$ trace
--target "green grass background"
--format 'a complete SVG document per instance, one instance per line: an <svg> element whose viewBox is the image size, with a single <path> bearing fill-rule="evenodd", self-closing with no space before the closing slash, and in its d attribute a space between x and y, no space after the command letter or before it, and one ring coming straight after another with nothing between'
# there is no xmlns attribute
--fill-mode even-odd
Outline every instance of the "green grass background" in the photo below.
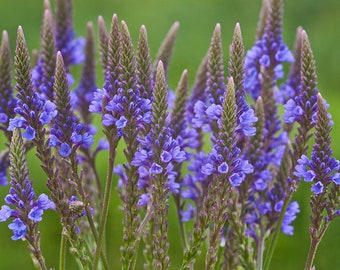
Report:
<svg viewBox="0 0 340 270"><path fill-rule="evenodd" d="M97 16L102 15L105 19L108 27L113 13L117 13L120 20L126 20L135 43L137 39L140 25L144 24L147 28L152 55L154 56L165 34L175 20L181 24L169 72L169 87L174 89L183 69L188 69L190 83L192 84L196 70L209 45L212 32L216 23L221 23L226 64L230 41L235 23L240 22L246 49L250 48L254 42L256 26L261 2L260 0L118 0L74 0L74 22L76 32L80 35L85 35L87 21L93 21L97 27ZM340 125L340 98L338 93L340 82L340 52L339 48L340 36L340 0L285 0L284 40L292 49L297 25L307 30L314 52L317 66L319 89L331 105L330 109L335 123L333 134L333 147L336 157L340 159L339 129ZM295 233L293 237L281 235L271 269L303 269L309 245L308 227L309 223L309 185L303 182L295 197L301 207L301 211L295 224ZM39 47L40 26L42 15L42 0L0 0L0 30L5 29L9 32L12 50L14 51L15 38L17 26L22 24L30 50ZM33 267L24 242L10 240L11 232L7 227L7 223L0 223L0 269L33 269ZM336 220L330 227L319 248L315 263L318 269L340 269L340 252L338 246L340 239L340 220ZM60 227L58 219L54 213L47 211L41 224L42 240L42 247L48 266L57 268L59 247ZM121 243L121 216L117 194L113 191L108 226L108 256L113 269L119 269L119 247ZM172 269L179 269L182 254L173 207L170 208L171 220L169 227L170 249L172 261ZM32 178L37 192L48 192L45 187L45 179L39 168L38 161L31 152L29 158ZM105 177L105 165L106 155L102 154L98 163L102 179ZM8 187L0 187L0 199L8 193ZM98 86L102 85L101 73L98 73ZM69 257L70 269L77 269ZM144 269L138 260L137 269ZM4 147L1 137L0 148ZM199 263L197 269L204 269Z"/></svg>

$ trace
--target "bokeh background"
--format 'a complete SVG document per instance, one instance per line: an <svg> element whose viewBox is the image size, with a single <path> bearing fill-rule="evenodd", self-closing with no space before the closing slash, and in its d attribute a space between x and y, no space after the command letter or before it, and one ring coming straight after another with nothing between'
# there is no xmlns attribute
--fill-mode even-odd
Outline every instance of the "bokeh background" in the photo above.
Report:
<svg viewBox="0 0 340 270"><path fill-rule="evenodd" d="M175 89L183 69L188 69L190 83L193 83L194 75L201 60L207 51L215 24L221 23L226 63L234 26L237 21L241 24L246 50L253 45L261 0L118 0L74 0L74 23L77 34L85 36L86 30L86 21L93 21L96 27L98 14L105 18L108 27L113 13L117 13L120 20L126 20L135 43L142 23L147 27L152 56L155 55L164 36L173 22L177 21L181 24L169 72L169 87ZM302 26L309 35L317 65L319 89L330 104L330 110L335 123L333 134L333 147L336 158L340 159L340 96L338 92L340 84L340 0L285 0L284 41L292 48L297 26ZM301 211L295 223L295 233L294 237L281 235L271 269L303 269L309 246L308 226L310 212L308 202L310 196L309 185L303 183L294 198L300 203ZM0 0L0 30L5 29L9 32L12 49L14 51L15 38L17 26L22 24L30 50L39 47L40 25L42 17L43 0ZM0 269L34 269L24 241L11 241L11 232L7 227L8 223L0 223ZM316 269L340 269L340 252L338 246L340 239L340 219L332 223L321 244L315 261ZM48 266L57 267L59 248L60 227L58 219L54 213L47 211L40 227L42 234L42 247ZM121 241L121 216L117 194L113 191L108 226L108 256L113 269L119 269L119 248ZM173 206L170 210L172 220L169 227L170 249L172 260L172 269L179 269L182 255ZM44 176L39 168L39 163L33 153L29 153L31 177L38 192L46 192ZM8 187L0 187L0 199L8 193ZM98 163L105 164L106 155L102 154ZM103 180L105 173L105 165L99 169ZM99 70L98 75L98 85L102 86L102 78ZM144 269L138 260L136 269ZM0 138L0 149L3 149L3 138ZM77 269L69 258L71 265L69 269ZM197 269L204 269L199 264ZM74 71L79 75L79 70Z"/></svg>

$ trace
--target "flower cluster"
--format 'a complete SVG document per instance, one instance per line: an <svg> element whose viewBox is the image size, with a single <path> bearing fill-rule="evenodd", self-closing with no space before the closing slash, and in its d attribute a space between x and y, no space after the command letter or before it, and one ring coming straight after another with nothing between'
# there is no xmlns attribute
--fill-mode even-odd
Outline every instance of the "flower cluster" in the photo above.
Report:
<svg viewBox="0 0 340 270"><path fill-rule="evenodd" d="M265 23L259 31L258 39L253 47L247 52L245 60L245 68L246 72L245 81L245 89L255 101L261 95L261 91L263 84L264 79L265 81L263 70L268 69L272 69L273 76L272 77L273 83L284 77L283 67L283 63L291 63L295 61L293 55L287 46L283 41L282 36L282 26L281 28L283 11L280 6L273 2L271 6L267 7L264 6L264 11L267 15L261 14L266 18ZM278 91L276 93L276 98L278 102L282 103L284 102L295 94L291 87L288 91L282 92Z"/></svg>
<svg viewBox="0 0 340 270"><path fill-rule="evenodd" d="M31 78L31 71L29 54L26 43L23 31L20 26L18 29L18 36L16 48L15 68L17 77L17 83L16 88L18 89L16 106L14 110L18 115L11 119L10 118L8 130L12 131L16 128L24 129L23 137L28 140L34 140L37 131L42 130L43 126L50 123L57 113L55 104L51 101L42 99L38 92L34 91Z"/></svg>
<svg viewBox="0 0 340 270"><path fill-rule="evenodd" d="M54 88L56 93L56 109L58 112L51 131L50 145L59 148L59 154L64 157L66 157L70 155L72 151L81 146L87 148L91 147L93 140L93 133L83 124L79 123L77 118L71 113L70 95L67 81L66 72L62 56L60 52L58 52L57 57L56 72L55 77L56 79Z"/></svg>
<svg viewBox="0 0 340 270"><path fill-rule="evenodd" d="M326 187L333 181L336 185L340 185L340 176L339 172L340 166L338 160L334 158L330 145L331 141L329 134L333 123L330 115L327 111L327 105L319 93L318 98L318 110L315 118L316 124L315 139L315 143L312 150L311 159L304 155L298 160L298 164L295 168L295 175L304 179L305 182L312 182L314 183L311 188L312 192L317 195L326 192Z"/></svg>
<svg viewBox="0 0 340 270"><path fill-rule="evenodd" d="M25 157L23 154L25 150L20 132L16 129L14 132L10 150L10 174L11 178L9 194L5 198L6 205L2 205L0 212L0 222L4 222L11 218L13 222L8 226L13 232L12 240L17 240L30 237L25 234L27 233L32 234L32 228L33 224L41 221L44 210L51 209L55 209L55 206L53 202L49 200L47 195L42 194L35 200L35 193L32 187L32 183L28 177L27 167Z"/></svg>

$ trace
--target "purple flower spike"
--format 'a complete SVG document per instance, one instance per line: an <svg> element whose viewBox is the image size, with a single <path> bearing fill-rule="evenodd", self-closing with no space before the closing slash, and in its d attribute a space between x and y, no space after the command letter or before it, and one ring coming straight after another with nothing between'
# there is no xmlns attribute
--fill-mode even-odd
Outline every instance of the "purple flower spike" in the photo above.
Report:
<svg viewBox="0 0 340 270"><path fill-rule="evenodd" d="M55 209L55 204L48 199L47 195L43 194L40 195L37 200L34 199L35 195L28 173L27 162L25 156L25 150L23 140L20 132L18 128L14 129L10 147L10 152L9 156L10 160L11 181L10 183L11 187L8 194L5 199L5 202L13 208L6 205L2 205L0 212L0 222L4 222L10 218L15 218L8 227L12 230L14 234L12 237L13 240L17 240L26 238L26 233L28 234L27 239L32 246L37 245L30 239L36 239L38 233L36 223L41 221L44 210L49 209Z"/></svg>

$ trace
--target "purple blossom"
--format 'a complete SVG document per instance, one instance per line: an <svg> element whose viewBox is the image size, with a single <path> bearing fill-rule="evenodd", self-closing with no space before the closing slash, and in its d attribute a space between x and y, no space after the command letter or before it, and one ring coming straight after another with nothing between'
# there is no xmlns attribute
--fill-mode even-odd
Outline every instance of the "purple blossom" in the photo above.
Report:
<svg viewBox="0 0 340 270"><path fill-rule="evenodd" d="M14 240L24 239L27 229L27 225L19 218L17 218L13 220L13 222L8 225L8 228L12 230L14 234L11 238Z"/></svg>
<svg viewBox="0 0 340 270"><path fill-rule="evenodd" d="M250 94L252 98L256 100L261 94L262 85L261 84L261 75L263 68L273 67L274 71L274 77L270 78L275 82L283 77L283 72L282 63L286 62L291 63L295 61L293 55L286 45L282 42L281 28L276 29L272 30L272 22L267 21L264 33L260 39L256 41L255 45L247 52L245 60L245 87L246 91Z"/></svg>
<svg viewBox="0 0 340 270"><path fill-rule="evenodd" d="M262 191L266 189L268 185L267 184L263 179L259 178L260 179L255 180L254 185L255 190L258 191Z"/></svg>
<svg viewBox="0 0 340 270"><path fill-rule="evenodd" d="M123 165L116 165L113 171L119 178L118 185L118 187L122 188L120 187L122 187L127 184L128 178L124 170L124 169Z"/></svg>
<svg viewBox="0 0 340 270"><path fill-rule="evenodd" d="M299 205L298 203L294 201L295 202L291 202L287 208L286 212L285 213L281 227L281 229L285 234L289 235L293 235L294 231L294 227L290 225L296 218L296 214L300 212Z"/></svg>
<svg viewBox="0 0 340 270"><path fill-rule="evenodd" d="M6 154L1 154L0 157L0 186L4 186L7 185L7 169L9 165L8 159Z"/></svg>
<svg viewBox="0 0 340 270"><path fill-rule="evenodd" d="M208 176L209 175L213 174L214 172L214 165L210 163L209 163L202 165L201 169L201 173L203 173L203 174Z"/></svg>
<svg viewBox="0 0 340 270"><path fill-rule="evenodd" d="M228 164L225 162L223 162L223 163L219 165L217 169L219 173L223 173L224 174L228 172L229 168Z"/></svg>
<svg viewBox="0 0 340 270"><path fill-rule="evenodd" d="M12 131L16 128L24 129L25 131L23 135L27 140L34 140L36 131L42 129L43 126L50 123L57 113L55 104L50 101L44 101L37 93L33 93L32 96L25 96L25 100L23 100L23 96L27 94L22 90L18 95L17 103L15 108L15 112L20 115L10 119L8 130ZM28 104L24 101L27 100Z"/></svg>
<svg viewBox="0 0 340 270"><path fill-rule="evenodd" d="M4 222L5 221L11 217L15 217L17 214L17 212L16 211L11 209L9 206L5 205L4 204L1 208L0 213L0 222Z"/></svg>
<svg viewBox="0 0 340 270"><path fill-rule="evenodd" d="M188 203L187 206L187 210L181 210L180 212L181 218L182 216L181 220L182 222L186 222L193 218L195 213L196 213L196 208L191 205L193 204Z"/></svg>
<svg viewBox="0 0 340 270"><path fill-rule="evenodd" d="M146 206L148 203L150 199L150 194L142 194L138 202L138 205L141 207Z"/></svg>
<svg viewBox="0 0 340 270"><path fill-rule="evenodd" d="M43 211L44 210L38 207L33 207L30 211L28 215L28 218L32 220L33 221L34 221L38 222L42 220Z"/></svg>
<svg viewBox="0 0 340 270"><path fill-rule="evenodd" d="M279 212L281 212L283 207L284 202L283 201L283 200L278 201L280 202L275 203L274 210L274 211Z"/></svg>
<svg viewBox="0 0 340 270"><path fill-rule="evenodd" d="M25 132L23 134L23 138L27 139L28 140L33 140L35 137L35 130L29 125L28 127L27 125Z"/></svg>
<svg viewBox="0 0 340 270"><path fill-rule="evenodd" d="M292 123L298 119L300 118L303 113L303 109L299 106L297 105L293 99L289 99L285 105L284 104L285 111L283 115L284 121L287 123Z"/></svg>
<svg viewBox="0 0 340 270"><path fill-rule="evenodd" d="M163 151L160 157L162 162L167 163L171 161L172 159L172 155L167 151Z"/></svg>
<svg viewBox="0 0 340 270"><path fill-rule="evenodd" d="M321 181L320 181L316 182L316 183L312 185L311 190L313 193L317 195L323 192L324 190L324 186Z"/></svg>
<svg viewBox="0 0 340 270"><path fill-rule="evenodd" d="M205 113L208 118L214 120L219 120L221 118L222 112L222 106L220 105L212 104L206 109Z"/></svg>
<svg viewBox="0 0 340 270"><path fill-rule="evenodd" d="M66 143L61 143L59 151L59 153L62 157L66 157L70 155L72 150L70 146Z"/></svg>
<svg viewBox="0 0 340 270"><path fill-rule="evenodd" d="M232 186L239 186L243 181L245 177L245 174L243 173L234 173L229 177L229 181Z"/></svg>
<svg viewBox="0 0 340 270"><path fill-rule="evenodd" d="M265 215L270 212L272 211L272 207L270 202L263 202L265 203L261 203L258 208L260 215Z"/></svg>
<svg viewBox="0 0 340 270"><path fill-rule="evenodd" d="M122 116L115 122L117 123L115 123L118 129L120 129L124 128L127 124L128 120L123 116Z"/></svg>
<svg viewBox="0 0 340 270"><path fill-rule="evenodd" d="M243 112L240 116L238 120L239 122L239 126L238 124L237 130L239 130L243 132L244 136L254 136L256 131L256 129L253 125L258 119L255 115L253 110L252 109L248 109L248 110Z"/></svg>
<svg viewBox="0 0 340 270"><path fill-rule="evenodd" d="M150 168L150 174L152 175L157 174L161 174L163 170L162 166L156 163L153 163Z"/></svg>
<svg viewBox="0 0 340 270"><path fill-rule="evenodd" d="M93 94L92 102L91 103L89 107L89 112L93 112L99 114L100 114L103 112L102 103L103 105L103 100L104 98L108 98L108 96L107 92L103 89L97 89Z"/></svg>

